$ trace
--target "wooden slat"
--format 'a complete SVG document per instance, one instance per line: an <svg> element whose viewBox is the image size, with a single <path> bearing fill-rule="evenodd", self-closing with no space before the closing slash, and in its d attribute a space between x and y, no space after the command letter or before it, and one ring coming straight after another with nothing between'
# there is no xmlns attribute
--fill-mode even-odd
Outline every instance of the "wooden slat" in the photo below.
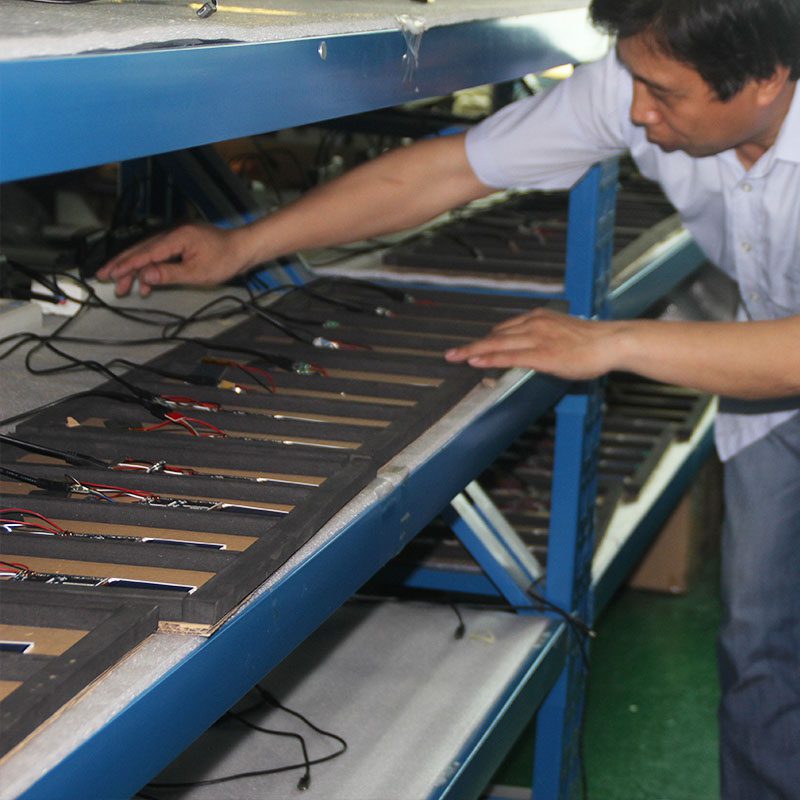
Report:
<svg viewBox="0 0 800 800"><path fill-rule="evenodd" d="M15 641L32 642L33 646L27 652L33 655L58 656L62 654L88 634L88 630L7 624L0 624L0 641Z"/></svg>

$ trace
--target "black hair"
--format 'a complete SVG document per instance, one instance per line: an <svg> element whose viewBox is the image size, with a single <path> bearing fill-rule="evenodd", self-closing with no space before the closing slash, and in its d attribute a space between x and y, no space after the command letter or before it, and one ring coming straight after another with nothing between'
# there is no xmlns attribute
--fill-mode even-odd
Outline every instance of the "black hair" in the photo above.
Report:
<svg viewBox="0 0 800 800"><path fill-rule="evenodd" d="M590 11L594 24L621 39L640 34L650 35L663 53L694 68L724 102L738 93L748 81L768 79L781 64L789 69L791 80L800 78L800 0L592 0Z"/></svg>

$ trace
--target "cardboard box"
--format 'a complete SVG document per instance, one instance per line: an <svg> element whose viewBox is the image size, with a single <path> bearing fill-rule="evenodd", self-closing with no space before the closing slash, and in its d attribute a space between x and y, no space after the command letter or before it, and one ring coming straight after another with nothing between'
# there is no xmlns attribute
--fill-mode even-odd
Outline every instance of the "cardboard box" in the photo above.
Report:
<svg viewBox="0 0 800 800"><path fill-rule="evenodd" d="M686 593L690 587L694 573L703 560L718 551L722 521L722 470L719 462L714 455L702 467L693 484L687 491L664 525L629 581L629 586L633 588L676 594Z"/></svg>

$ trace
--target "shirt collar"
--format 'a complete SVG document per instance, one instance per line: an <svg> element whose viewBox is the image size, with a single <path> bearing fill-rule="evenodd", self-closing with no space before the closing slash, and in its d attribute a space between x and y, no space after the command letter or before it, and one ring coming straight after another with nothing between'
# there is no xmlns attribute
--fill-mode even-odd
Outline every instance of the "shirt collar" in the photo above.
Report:
<svg viewBox="0 0 800 800"><path fill-rule="evenodd" d="M796 85L794 95L790 106L782 125L774 146L775 157L782 160L800 163L800 85Z"/></svg>

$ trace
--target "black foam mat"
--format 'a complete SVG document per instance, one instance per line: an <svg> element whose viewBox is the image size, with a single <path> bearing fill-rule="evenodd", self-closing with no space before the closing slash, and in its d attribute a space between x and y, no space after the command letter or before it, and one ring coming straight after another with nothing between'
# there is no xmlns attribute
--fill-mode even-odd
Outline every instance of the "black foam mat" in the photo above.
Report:
<svg viewBox="0 0 800 800"><path fill-rule="evenodd" d="M0 624L30 630L36 637L43 636L42 629L76 629L87 632L82 638L57 655L38 654L36 641L26 653L0 651L0 680L21 683L0 701L0 755L4 755L31 733L44 721L155 630L158 614L155 604L137 605L93 597L91 602L54 591L35 589L18 584L6 582L0 585Z"/></svg>
<svg viewBox="0 0 800 800"><path fill-rule="evenodd" d="M22 422L13 434L19 439L101 460L70 463L7 444L3 448L3 465L24 477L2 476L3 504L59 521L66 533L47 535L33 524L7 526L1 545L24 565L27 559L49 558L60 590L70 597L119 596L159 603L162 621L213 626L277 569L373 478L380 467L457 403L485 374L461 365L448 364L441 356L442 346L486 333L497 321L524 310L529 304L516 298L424 292L410 296L353 282L323 280L281 298L269 311L302 335L334 335L321 322L340 315L340 329L358 341L358 349L319 349L291 338L261 317L253 317L212 340L185 341L150 364L164 373L202 376L201 385L190 385L140 366L124 376L129 384L177 404L174 410L185 417L181 424L158 418L123 385L110 380L95 393L69 399ZM171 580L153 578L147 588L126 576L133 569L170 570ZM196 507L217 502L278 505L272 509ZM40 587L47 570L35 580L18 574L14 584ZM426 352L384 352L384 341ZM214 474L165 474L169 466ZM188 593L170 590L169 585L197 586ZM195 583L181 575L202 573ZM254 481L268 473L279 480ZM380 302L381 313L370 312Z"/></svg>

